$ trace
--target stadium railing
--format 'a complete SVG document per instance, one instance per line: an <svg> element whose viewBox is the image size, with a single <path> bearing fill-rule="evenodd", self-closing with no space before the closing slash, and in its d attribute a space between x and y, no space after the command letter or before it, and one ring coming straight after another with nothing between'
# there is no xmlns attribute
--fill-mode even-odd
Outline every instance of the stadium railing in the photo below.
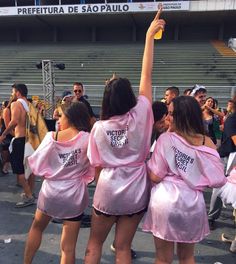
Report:
<svg viewBox="0 0 236 264"><path fill-rule="evenodd" d="M227 101L231 98L232 94L232 88L236 89L236 86L205 86L207 90L207 95L212 97L218 100L220 107L226 107ZM97 108L101 107L102 100L104 88L104 85L88 85L84 83L85 94L88 96L88 100L92 106ZM29 91L28 98L32 98L32 96L39 96L40 100L43 100L43 93L42 84L38 84L26 83ZM0 83L0 97L1 101L8 100L11 94L11 87L12 83ZM153 86L153 101L163 99L165 91L168 86ZM67 84L55 84L55 100L59 100L61 95L63 91L68 90L72 90L72 83L70 88ZM180 94L183 94L183 91L188 88L192 88L189 86L182 85L178 86L180 90ZM132 86L135 94L138 95L139 86L134 85L136 86Z"/></svg>

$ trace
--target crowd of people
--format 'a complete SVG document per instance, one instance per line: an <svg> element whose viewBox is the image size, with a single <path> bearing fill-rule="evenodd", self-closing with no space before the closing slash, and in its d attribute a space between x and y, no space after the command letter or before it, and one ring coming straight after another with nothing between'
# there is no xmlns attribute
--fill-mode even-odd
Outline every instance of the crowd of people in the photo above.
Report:
<svg viewBox="0 0 236 264"><path fill-rule="evenodd" d="M41 143L27 161L33 173L28 178L25 177L24 151L26 140L26 124L28 108L27 87L23 84L15 84L12 88L12 100L8 103L4 103L0 141L2 148L3 173L8 173L10 161L13 172L17 175L17 182L23 189L21 200L15 206L19 208L34 204L36 197L34 193L34 175L41 177L43 181L38 197L35 216L27 238L24 255L24 264L30 264L40 246L44 230L52 218L62 219L63 223L61 242L61 264L75 264L75 250L82 217L89 200L87 185L94 181L97 183L93 199L92 222L84 260L86 264L100 263L103 245L113 225L116 225L114 241L112 247L115 252L115 262L125 264L131 263L132 255L131 244L138 226L143 218L142 230L153 234L156 251L155 264L172 263L174 255L174 248L177 243L177 254L180 264L194 264L194 245L209 234L209 223L212 229L222 207L222 200L233 204L231 192L236 192L235 169L233 164L232 172L226 171L231 176L226 179L224 165L221 158L227 163L227 159L236 149L236 99L229 100L226 114L219 110L215 98L208 97L205 86L197 85L180 95L178 87L173 86L166 89L163 102L152 102L152 74L154 46L154 35L165 28L165 21L160 18L161 8L147 30L138 97L136 98L128 79L113 76L105 85L100 120L96 120L93 110L84 96L83 84L78 82L73 84L73 93L66 91L59 106L55 109L53 117L57 121L55 130L47 133ZM207 215L203 192L208 187L215 188L213 192L210 211Z"/></svg>

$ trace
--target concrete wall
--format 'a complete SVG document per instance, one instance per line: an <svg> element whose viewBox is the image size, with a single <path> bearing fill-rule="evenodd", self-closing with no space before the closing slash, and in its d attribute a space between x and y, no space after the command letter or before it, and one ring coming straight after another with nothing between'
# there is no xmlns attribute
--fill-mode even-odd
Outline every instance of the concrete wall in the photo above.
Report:
<svg viewBox="0 0 236 264"><path fill-rule="evenodd" d="M0 42L54 42L96 42L131 42L133 41L144 42L146 30L154 15L153 13L140 13L138 14L96 15L74 15L34 16L10 17L0 17ZM164 13L163 16L167 23L163 38L164 41L185 40L204 40L221 39L226 40L231 37L236 37L236 9L231 11L187 12L172 12Z"/></svg>

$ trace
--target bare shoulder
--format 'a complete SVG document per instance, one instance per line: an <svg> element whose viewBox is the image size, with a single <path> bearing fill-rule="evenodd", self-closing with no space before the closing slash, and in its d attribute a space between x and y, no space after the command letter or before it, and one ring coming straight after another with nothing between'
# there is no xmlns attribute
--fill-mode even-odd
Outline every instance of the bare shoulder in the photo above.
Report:
<svg viewBox="0 0 236 264"><path fill-rule="evenodd" d="M10 110L7 106L5 109L4 107L3 114L9 114L10 112Z"/></svg>
<svg viewBox="0 0 236 264"><path fill-rule="evenodd" d="M21 103L16 101L17 102L13 102L11 105L11 115L14 116L20 116L24 113L23 110L24 109L22 104Z"/></svg>
<svg viewBox="0 0 236 264"><path fill-rule="evenodd" d="M205 137L205 146L209 147L216 150L216 146L213 142L210 137L206 136Z"/></svg>
<svg viewBox="0 0 236 264"><path fill-rule="evenodd" d="M8 118L6 117L10 116L11 113L9 108L4 108L3 113L2 114L3 118Z"/></svg>
<svg viewBox="0 0 236 264"><path fill-rule="evenodd" d="M11 105L11 109L21 108L21 104L22 105L20 102L16 101L14 102L12 102Z"/></svg>

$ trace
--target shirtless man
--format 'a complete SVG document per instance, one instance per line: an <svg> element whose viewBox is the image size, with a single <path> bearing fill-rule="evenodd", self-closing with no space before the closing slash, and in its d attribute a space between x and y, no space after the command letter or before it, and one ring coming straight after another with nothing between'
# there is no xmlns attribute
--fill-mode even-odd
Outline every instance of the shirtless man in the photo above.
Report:
<svg viewBox="0 0 236 264"><path fill-rule="evenodd" d="M18 101L11 103L11 120L7 127L3 133L0 137L0 143L5 139L6 135L10 133L13 129L15 132L15 137L12 142L12 150L10 154L10 158L11 164L13 171L17 176L22 187L23 187L24 193L20 202L16 203L16 207L19 208L28 206L34 204L34 198L32 192L34 181L34 177L32 174L27 181L25 178L24 171L24 163L23 165L24 155L25 138L26 128L26 111L23 106L24 103L26 107L28 106L27 101L27 96L28 90L25 84L17 84L13 86L12 92L12 96Z"/></svg>

